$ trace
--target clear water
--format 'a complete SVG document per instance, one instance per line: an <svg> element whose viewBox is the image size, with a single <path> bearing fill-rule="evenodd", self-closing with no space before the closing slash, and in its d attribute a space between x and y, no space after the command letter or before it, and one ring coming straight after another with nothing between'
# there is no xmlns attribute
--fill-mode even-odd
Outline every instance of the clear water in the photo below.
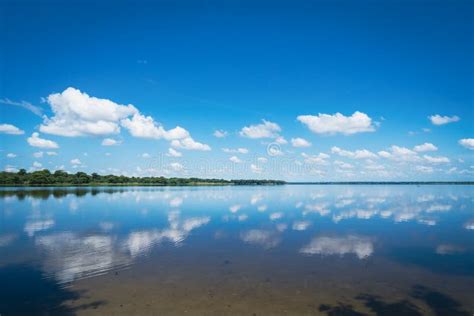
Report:
<svg viewBox="0 0 474 316"><path fill-rule="evenodd" d="M268 187L245 186L241 187L100 188L0 189L0 315L94 314L101 315L172 315L176 314L209 315L474 315L474 187L455 185L418 186L412 185L376 186L372 185L287 185Z"/></svg>

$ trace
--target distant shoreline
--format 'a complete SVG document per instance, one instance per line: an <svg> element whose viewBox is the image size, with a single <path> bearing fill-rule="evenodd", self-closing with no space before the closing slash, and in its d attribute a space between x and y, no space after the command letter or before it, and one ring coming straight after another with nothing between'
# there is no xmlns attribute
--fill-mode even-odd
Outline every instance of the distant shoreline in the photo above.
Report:
<svg viewBox="0 0 474 316"><path fill-rule="evenodd" d="M390 182L300 182L256 183L252 183L240 184L232 182L226 183L213 183L209 182L180 184L154 184L132 183L108 183L86 184L36 184L22 185L0 184L0 188L76 188L99 187L206 187L229 186L270 186L293 185L318 185L322 186L327 185L401 185L474 185L474 181L441 181L419 182L395 182Z"/></svg>
<svg viewBox="0 0 474 316"><path fill-rule="evenodd" d="M155 184L133 183L99 183L77 184L0 184L0 188L17 187L19 188L24 187L56 187L60 188L75 187L180 187L203 186L276 186L288 184L289 183L258 183L260 182L240 183L231 182L225 183L200 182L196 183L170 184Z"/></svg>
<svg viewBox="0 0 474 316"><path fill-rule="evenodd" d="M60 188L89 187L181 187L214 186L274 186L288 184L286 183L277 184L275 183L268 183L264 184L258 183L241 184L231 183L216 183L204 182L202 183L197 183L175 184L154 184L132 183L108 183L86 184L38 184L20 185L0 184L0 188L9 188L7 187L16 188L29 187L36 188L40 187L48 188L52 188L56 187Z"/></svg>
<svg viewBox="0 0 474 316"><path fill-rule="evenodd" d="M235 179L229 180L213 178L198 178L194 177L186 178L175 178L177 177L166 178L162 176L156 177L141 177L117 175L100 175L96 173L89 174L82 172L71 174L61 170L57 170L52 172L47 169L29 172L21 168L18 172L0 172L0 187L85 187L114 186L118 187L131 186L159 187L172 186L255 186L292 185L473 185L474 181L320 181L316 182L312 181L301 181L287 182L282 180L262 179Z"/></svg>
<svg viewBox="0 0 474 316"><path fill-rule="evenodd" d="M286 183L285 181L262 179L239 179L229 180L213 178L198 178L194 177L186 178L178 178L176 177L166 178L162 176L156 177L148 176L142 177L118 175L108 174L110 175L101 175L96 173L88 174L84 172L79 172L71 174L62 170L57 170L53 172L47 169L28 172L24 169L21 169L17 172L0 172L0 186L25 187L51 187L58 186L62 187L91 186L204 186L227 185L282 185Z"/></svg>

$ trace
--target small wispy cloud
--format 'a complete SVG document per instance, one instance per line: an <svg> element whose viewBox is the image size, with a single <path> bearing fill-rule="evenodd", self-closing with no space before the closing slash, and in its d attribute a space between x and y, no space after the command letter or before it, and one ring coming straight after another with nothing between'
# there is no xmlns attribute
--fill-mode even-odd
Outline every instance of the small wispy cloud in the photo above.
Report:
<svg viewBox="0 0 474 316"><path fill-rule="evenodd" d="M0 99L0 103L2 104L20 107L30 111L36 115L40 117L42 117L43 113L43 109L41 107L33 105L27 101L23 101L23 100L19 102L13 101L7 98L3 98L5 99Z"/></svg>
<svg viewBox="0 0 474 316"><path fill-rule="evenodd" d="M215 137L219 138L223 138L227 136L228 134L228 132L224 130L215 130L213 134Z"/></svg>

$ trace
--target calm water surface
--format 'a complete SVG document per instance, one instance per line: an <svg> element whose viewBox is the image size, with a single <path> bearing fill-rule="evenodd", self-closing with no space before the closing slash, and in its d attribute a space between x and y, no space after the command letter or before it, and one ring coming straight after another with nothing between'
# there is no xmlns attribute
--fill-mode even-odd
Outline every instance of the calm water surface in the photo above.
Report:
<svg viewBox="0 0 474 316"><path fill-rule="evenodd" d="M349 186L288 185L271 187L215 187L35 189L0 189L0 315L53 315L60 314L129 315L420 315L474 315L474 188L470 186L401 186Z"/></svg>

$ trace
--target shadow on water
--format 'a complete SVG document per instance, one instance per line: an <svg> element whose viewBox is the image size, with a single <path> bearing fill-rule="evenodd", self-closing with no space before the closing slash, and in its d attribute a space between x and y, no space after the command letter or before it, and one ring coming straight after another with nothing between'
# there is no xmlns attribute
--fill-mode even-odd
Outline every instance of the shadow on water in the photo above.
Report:
<svg viewBox="0 0 474 316"><path fill-rule="evenodd" d="M417 285L413 287L411 295L413 298L418 299L423 301L433 310L436 315L466 316L470 316L470 313L463 311L460 303L456 301L452 298L446 295L427 288L421 285Z"/></svg>
<svg viewBox="0 0 474 316"><path fill-rule="evenodd" d="M76 311L92 308L94 309L106 303L103 301L97 301L72 308L65 305L66 301L80 299L82 293L61 287L52 279L45 278L41 271L35 268L25 265L10 265L0 269L0 314L5 316L14 315L74 315Z"/></svg>
<svg viewBox="0 0 474 316"><path fill-rule="evenodd" d="M362 313L355 311L353 307L354 306L346 304L341 303L340 302L338 306L332 306L324 304L319 305L319 311L328 313L327 314L327 315L332 316L365 316L367 315Z"/></svg>
<svg viewBox="0 0 474 316"><path fill-rule="evenodd" d="M426 304L432 311L434 315L441 316L469 316L471 314L461 309L461 304L450 297L444 294L420 285L415 285L410 293L410 297L414 299L419 300ZM416 306L407 300L403 300L395 302L385 302L378 296L366 294L361 294L354 298L363 302L366 307L372 311L375 315L392 316L420 316L425 314ZM319 305L319 311L324 312L329 316L370 316L367 314L356 310L352 305L341 303L335 306L324 304Z"/></svg>
<svg viewBox="0 0 474 316"><path fill-rule="evenodd" d="M422 315L416 306L406 300L402 300L397 302L384 302L380 297L372 295L364 294L359 295L355 298L364 302L365 306L371 310L378 315L383 315L392 316L398 315L415 316Z"/></svg>

